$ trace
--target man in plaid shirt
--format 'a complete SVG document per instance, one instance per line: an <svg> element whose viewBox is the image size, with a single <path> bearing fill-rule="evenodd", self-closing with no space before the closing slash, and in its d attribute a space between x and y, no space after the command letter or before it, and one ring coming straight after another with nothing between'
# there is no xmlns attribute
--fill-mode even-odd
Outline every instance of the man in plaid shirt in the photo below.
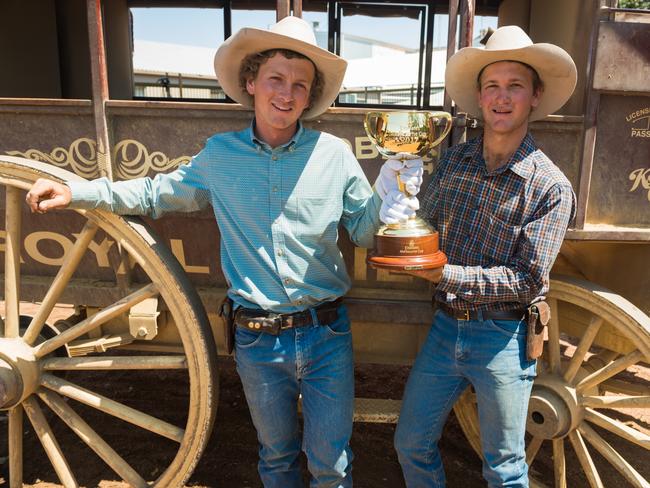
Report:
<svg viewBox="0 0 650 488"><path fill-rule="evenodd" d="M445 487L445 477L437 445L447 415L460 394L471 384L477 396L483 455L483 474L489 486L528 487L528 475L524 439L528 401L536 371L536 361L526 358L526 307L548 292L549 273L575 209L575 196L566 177L537 146L528 132L528 121L538 120L560 108L574 91L577 69L567 52L552 44L534 44L519 27L509 26L496 30L484 48L463 48L448 61L445 84L459 108L483 120L483 135L450 149L443 157L422 202L421 216L439 230L441 247L450 262L442 268L410 272L436 284L435 300L437 308L429 335L413 366L407 385L395 442L407 487Z"/></svg>

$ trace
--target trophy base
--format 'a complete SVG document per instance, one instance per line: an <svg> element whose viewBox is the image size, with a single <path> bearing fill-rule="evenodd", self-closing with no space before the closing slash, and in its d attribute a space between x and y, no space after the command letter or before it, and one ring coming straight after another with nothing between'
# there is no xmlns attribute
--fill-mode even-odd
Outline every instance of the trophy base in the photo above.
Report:
<svg viewBox="0 0 650 488"><path fill-rule="evenodd" d="M417 217L404 224L383 226L375 236L375 247L368 257L367 262L374 268L382 268L392 270L421 270L438 268L447 263L447 257L439 248L439 233Z"/></svg>
<svg viewBox="0 0 650 488"><path fill-rule="evenodd" d="M435 269L440 267L447 263L447 257L441 250L436 253L431 255L414 257L398 257L369 255L367 262L374 268L403 271Z"/></svg>

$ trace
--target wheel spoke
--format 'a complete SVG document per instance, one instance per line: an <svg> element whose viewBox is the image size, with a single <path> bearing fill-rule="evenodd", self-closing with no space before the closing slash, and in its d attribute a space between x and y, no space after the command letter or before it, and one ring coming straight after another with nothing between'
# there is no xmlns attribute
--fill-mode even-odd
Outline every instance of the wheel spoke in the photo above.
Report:
<svg viewBox="0 0 650 488"><path fill-rule="evenodd" d="M551 317L548 326L548 353L549 370L551 374L559 374L561 366L560 359L560 344L559 321L559 311L557 299L549 299L549 304L551 308Z"/></svg>
<svg viewBox="0 0 650 488"><path fill-rule="evenodd" d="M164 356L116 357L91 357L61 358L55 357L46 359L42 361L43 370L55 371L56 370L160 370L187 369L187 358L183 355L162 355Z"/></svg>
<svg viewBox="0 0 650 488"><path fill-rule="evenodd" d="M555 488L566 488L566 461L564 449L564 439L555 439L552 441L553 449L553 458L554 472Z"/></svg>
<svg viewBox="0 0 650 488"><path fill-rule="evenodd" d="M582 398L581 404L586 407L599 408L643 408L650 409L650 396L586 396Z"/></svg>
<svg viewBox="0 0 650 488"><path fill-rule="evenodd" d="M171 424L108 398L62 379L52 375L44 374L41 378L41 384L49 389L54 391L64 396L71 398L108 414L180 443L184 434L184 430Z"/></svg>
<svg viewBox="0 0 650 488"><path fill-rule="evenodd" d="M15 337L19 336L20 267L21 230L22 210L22 195L20 190L14 187L6 186L6 200L5 223L6 230L5 249L5 318L5 337Z"/></svg>
<svg viewBox="0 0 650 488"><path fill-rule="evenodd" d="M576 430L571 432L570 432L568 436L571 442L575 452L588 480L591 488L604 488L604 486L598 472L580 432Z"/></svg>
<svg viewBox="0 0 650 488"><path fill-rule="evenodd" d="M604 321L602 317L594 317L581 339L579 344L571 359L569 364L564 374L564 378L567 382L572 383L574 378L582 363Z"/></svg>
<svg viewBox="0 0 650 488"><path fill-rule="evenodd" d="M643 359L643 355L638 349L610 363L606 366L582 379L576 386L576 391L581 392L593 387L624 370Z"/></svg>
<svg viewBox="0 0 650 488"><path fill-rule="evenodd" d="M151 283L105 308L96 314L82 321L58 335L42 343L34 348L34 356L39 359L60 347L86 333L96 328L140 302L157 294L157 289L155 284Z"/></svg>
<svg viewBox="0 0 650 488"><path fill-rule="evenodd" d="M9 411L8 416L8 440L9 462L9 474L10 478L9 483L10 488L21 488L23 484L23 408L19 405Z"/></svg>
<svg viewBox="0 0 650 488"><path fill-rule="evenodd" d="M96 452L99 457L130 485L143 488L147 486L146 481L121 457L69 406L65 402L62 398L55 393L42 390L37 394L88 446Z"/></svg>
<svg viewBox="0 0 650 488"><path fill-rule="evenodd" d="M533 463L534 459L538 452L542 444L544 439L540 437L533 437L530 442L526 449L526 461L529 466Z"/></svg>
<svg viewBox="0 0 650 488"><path fill-rule="evenodd" d="M74 477L61 449L38 404L33 397L29 397L23 403L25 410L36 433L45 451L61 482L66 488L79 486Z"/></svg>
<svg viewBox="0 0 650 488"><path fill-rule="evenodd" d="M633 486L641 488L648 488L650 485L618 452L592 429L589 425L584 422L578 428L580 432L588 442L596 448L602 456L616 468Z"/></svg>
<svg viewBox="0 0 650 488"><path fill-rule="evenodd" d="M588 408L585 411L585 419L596 425L597 425L629 441L650 451L650 436L634 429L620 422L615 421L599 412Z"/></svg>
<svg viewBox="0 0 650 488"><path fill-rule="evenodd" d="M64 261L48 290L36 314L33 318L24 336L24 341L31 345L36 340L42 329L42 328L72 276L98 229L97 225L91 221L87 221L74 245L70 251L65 257Z"/></svg>

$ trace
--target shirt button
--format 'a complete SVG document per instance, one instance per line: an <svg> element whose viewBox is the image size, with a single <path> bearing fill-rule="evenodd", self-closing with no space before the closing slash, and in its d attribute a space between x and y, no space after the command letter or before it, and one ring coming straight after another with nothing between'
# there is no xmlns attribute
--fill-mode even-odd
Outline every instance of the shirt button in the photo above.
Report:
<svg viewBox="0 0 650 488"><path fill-rule="evenodd" d="M283 249L282 251L281 249L277 251L277 255L279 256L283 256L284 254Z"/></svg>
<svg viewBox="0 0 650 488"><path fill-rule="evenodd" d="M289 278L285 278L283 281L285 285L288 285L289 284L291 280Z"/></svg>
<svg viewBox="0 0 650 488"><path fill-rule="evenodd" d="M275 161L279 158L275 155L273 155L271 159L274 161Z"/></svg>
<svg viewBox="0 0 650 488"><path fill-rule="evenodd" d="M277 192L278 191L278 187L277 186L273 186L272 189L273 192Z"/></svg>

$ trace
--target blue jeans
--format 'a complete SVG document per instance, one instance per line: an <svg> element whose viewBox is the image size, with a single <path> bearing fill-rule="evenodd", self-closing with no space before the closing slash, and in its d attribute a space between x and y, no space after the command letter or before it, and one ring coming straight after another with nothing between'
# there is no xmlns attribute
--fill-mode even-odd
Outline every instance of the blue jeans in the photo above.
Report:
<svg viewBox="0 0 650 488"><path fill-rule="evenodd" d="M475 388L477 399L483 456L483 475L490 487L528 487L528 469L525 459L525 430L528 402L536 371L536 362L527 360L525 351L526 331L525 321L502 320L463 321L452 318L441 311L437 311L427 338L413 366L407 384L395 437L395 444L407 487L445 487L445 475L437 445L446 419L457 398L470 384Z"/></svg>
<svg viewBox="0 0 650 488"><path fill-rule="evenodd" d="M353 422L354 372L350 323L345 305L338 308L338 318L335 322L284 330L277 336L237 328L235 337L237 366L260 445L258 470L265 488L289 488L303 486L298 456L301 449L306 453L311 480L310 487L352 487L351 463L353 456L349 444ZM302 441L299 435L298 408L298 395L302 395L303 432Z"/></svg>

